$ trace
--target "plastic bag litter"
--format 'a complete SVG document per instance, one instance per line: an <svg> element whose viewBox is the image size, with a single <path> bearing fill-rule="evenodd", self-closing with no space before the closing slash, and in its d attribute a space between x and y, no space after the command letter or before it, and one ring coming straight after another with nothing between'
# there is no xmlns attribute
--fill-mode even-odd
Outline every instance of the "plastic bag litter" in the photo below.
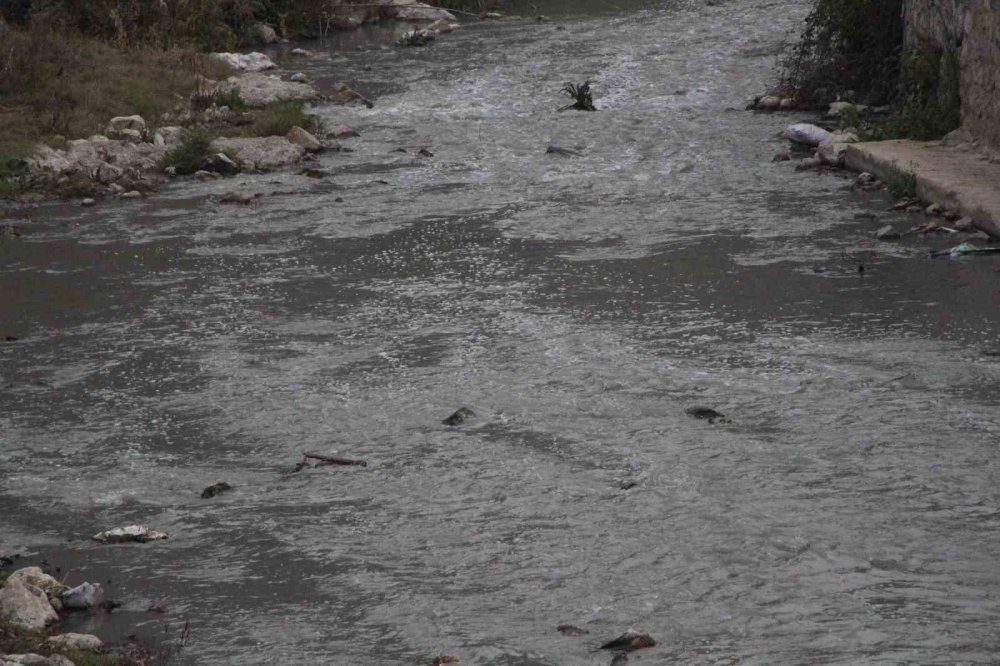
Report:
<svg viewBox="0 0 1000 666"><path fill-rule="evenodd" d="M935 251L931 251L930 257L934 258L972 254L989 254L1000 253L1000 247L984 247L978 246L969 241L967 241L948 249Z"/></svg>
<svg viewBox="0 0 1000 666"><path fill-rule="evenodd" d="M831 133L824 129L815 125L806 123L799 123L788 126L782 133L783 137L793 142L813 146L817 146L824 141L831 137Z"/></svg>

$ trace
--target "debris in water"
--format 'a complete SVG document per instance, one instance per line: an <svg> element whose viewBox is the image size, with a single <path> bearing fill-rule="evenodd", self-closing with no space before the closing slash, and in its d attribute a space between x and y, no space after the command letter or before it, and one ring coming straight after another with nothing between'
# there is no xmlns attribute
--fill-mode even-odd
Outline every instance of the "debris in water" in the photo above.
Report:
<svg viewBox="0 0 1000 666"><path fill-rule="evenodd" d="M426 148L421 147L417 152L417 155L423 157L432 157L435 155L431 151Z"/></svg>
<svg viewBox="0 0 1000 666"><path fill-rule="evenodd" d="M445 664L456 664L460 663L460 659L455 656L445 655L436 657L431 663L431 666L442 666Z"/></svg>
<svg viewBox="0 0 1000 666"><path fill-rule="evenodd" d="M583 111L596 111L593 100L591 81L587 80L581 84L566 83L561 92L565 93L575 101L571 104L560 108L558 111L563 111L572 109Z"/></svg>
<svg viewBox="0 0 1000 666"><path fill-rule="evenodd" d="M574 625L564 623L558 625L557 629L562 635L569 636L581 636L589 633L589 632Z"/></svg>
<svg viewBox="0 0 1000 666"><path fill-rule="evenodd" d="M11 335L7 335L3 338L8 342L15 342L19 340L18 336Z"/></svg>
<svg viewBox="0 0 1000 666"><path fill-rule="evenodd" d="M130 525L130 526L115 528L101 532L91 538L105 544L126 543L134 542L141 543L169 538L166 533L152 530L145 526L140 525Z"/></svg>
<svg viewBox="0 0 1000 666"><path fill-rule="evenodd" d="M600 649L619 650L629 651L657 646L657 642L647 632L638 632L632 629L630 629L618 637L600 646Z"/></svg>
<svg viewBox="0 0 1000 666"><path fill-rule="evenodd" d="M232 486L225 482L218 482L204 489L201 494L201 498L208 499L216 496L226 491L232 490Z"/></svg>
<svg viewBox="0 0 1000 666"><path fill-rule="evenodd" d="M445 425L452 426L460 425L471 418L475 416L475 414L470 408L462 407L441 422Z"/></svg>
<svg viewBox="0 0 1000 666"><path fill-rule="evenodd" d="M694 406L685 410L685 413L697 419L707 420L711 423L713 423L717 420L725 419L725 416L721 413L711 408L703 406Z"/></svg>
<svg viewBox="0 0 1000 666"><path fill-rule="evenodd" d="M364 460L351 459L333 456L329 456L315 453L303 452L303 460L304 466L309 466L309 460L316 460L316 466L352 466L367 467L367 462Z"/></svg>
<svg viewBox="0 0 1000 666"><path fill-rule="evenodd" d="M930 252L930 257L935 258L953 256L957 256L969 254L989 254L1000 253L1000 248L994 247L987 248L978 246L971 242L967 241L948 249Z"/></svg>
<svg viewBox="0 0 1000 666"><path fill-rule="evenodd" d="M622 479L619 483L620 489L624 490L628 490L638 485L639 482L634 479Z"/></svg>
<svg viewBox="0 0 1000 666"><path fill-rule="evenodd" d="M553 154L566 157L577 157L582 156L582 153L576 150L564 148L553 144L548 146L546 150L546 154Z"/></svg>

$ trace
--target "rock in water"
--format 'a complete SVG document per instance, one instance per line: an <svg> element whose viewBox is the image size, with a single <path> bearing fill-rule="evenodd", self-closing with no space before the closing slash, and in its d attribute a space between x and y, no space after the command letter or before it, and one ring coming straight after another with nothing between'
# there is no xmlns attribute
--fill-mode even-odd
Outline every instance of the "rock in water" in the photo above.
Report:
<svg viewBox="0 0 1000 666"><path fill-rule="evenodd" d="M323 150L323 145L316 137L303 128L295 125L288 133L286 137L290 142L301 147L308 152L318 152Z"/></svg>
<svg viewBox="0 0 1000 666"><path fill-rule="evenodd" d="M136 542L141 543L169 538L166 533L152 530L145 526L139 525L131 525L125 527L115 528L98 533L92 537L95 540L106 544Z"/></svg>
<svg viewBox="0 0 1000 666"><path fill-rule="evenodd" d="M546 150L546 154L553 154L568 157L578 157L583 155L578 151L561 147L557 145L549 145Z"/></svg>
<svg viewBox="0 0 1000 666"><path fill-rule="evenodd" d="M558 625L557 629L562 635L569 636L580 636L590 633L585 630L570 624L563 623Z"/></svg>
<svg viewBox="0 0 1000 666"><path fill-rule="evenodd" d="M97 607L101 604L105 596L104 592L100 585L85 582L80 585L64 592L60 596L63 606L68 609L85 609Z"/></svg>
<svg viewBox="0 0 1000 666"><path fill-rule="evenodd" d="M812 124L804 123L799 123L788 126L782 133L783 137L793 142L813 146L817 146L824 141L831 137L831 133L824 129Z"/></svg>
<svg viewBox="0 0 1000 666"><path fill-rule="evenodd" d="M59 649L97 652L103 649L104 645L103 641L96 636L88 634L71 633L67 633L53 636L47 639L48 643Z"/></svg>
<svg viewBox="0 0 1000 666"><path fill-rule="evenodd" d="M685 410L685 413L697 419L706 420L713 422L717 419L723 419L725 418L723 414L711 408L703 406L694 406Z"/></svg>
<svg viewBox="0 0 1000 666"><path fill-rule="evenodd" d="M875 235L878 240L898 240L901 236L900 232L895 231L892 225L885 225L877 231Z"/></svg>
<svg viewBox="0 0 1000 666"><path fill-rule="evenodd" d="M445 425L452 426L456 426L461 424L475 416L475 414L470 408L462 407L441 422Z"/></svg>
<svg viewBox="0 0 1000 666"><path fill-rule="evenodd" d="M218 482L204 489L201 494L201 498L206 499L214 497L224 492L232 489L231 485L225 482Z"/></svg>
<svg viewBox="0 0 1000 666"><path fill-rule="evenodd" d="M647 632L640 632L630 629L618 637L600 646L601 649L629 651L657 646L657 642Z"/></svg>
<svg viewBox="0 0 1000 666"><path fill-rule="evenodd" d="M235 69L243 71L256 72L277 67L272 60L262 53L257 52L253 52L248 54L226 53L213 53L209 54L210 58L224 63Z"/></svg>

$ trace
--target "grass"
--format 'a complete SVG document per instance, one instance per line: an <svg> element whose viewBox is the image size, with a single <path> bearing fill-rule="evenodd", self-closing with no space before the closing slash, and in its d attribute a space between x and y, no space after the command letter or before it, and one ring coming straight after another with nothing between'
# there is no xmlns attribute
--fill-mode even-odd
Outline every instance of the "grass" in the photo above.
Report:
<svg viewBox="0 0 1000 666"><path fill-rule="evenodd" d="M412 30L402 34L397 41L397 44L402 47L416 47L425 46L430 42L420 30Z"/></svg>
<svg viewBox="0 0 1000 666"><path fill-rule="evenodd" d="M168 152L161 162L161 168L174 168L179 175L191 174L201 169L204 162L212 153L212 138L208 132L202 129L196 129L185 132L179 145Z"/></svg>
<svg viewBox="0 0 1000 666"><path fill-rule="evenodd" d="M304 109L304 102L295 100L288 100L275 103L270 105L258 113L251 124L244 128L242 134L246 136L260 137L277 135L282 136L286 135L293 127L298 126L314 134L322 131L322 121L318 116L308 113Z"/></svg>
<svg viewBox="0 0 1000 666"><path fill-rule="evenodd" d="M566 83L561 92L565 93L575 101L573 103L560 109L560 111L565 110L572 109L584 111L596 111L593 100L591 81L588 80L581 84Z"/></svg>
<svg viewBox="0 0 1000 666"><path fill-rule="evenodd" d="M915 174L897 166L883 174L881 179L886 188L894 199L911 199L916 198L917 192L917 183Z"/></svg>

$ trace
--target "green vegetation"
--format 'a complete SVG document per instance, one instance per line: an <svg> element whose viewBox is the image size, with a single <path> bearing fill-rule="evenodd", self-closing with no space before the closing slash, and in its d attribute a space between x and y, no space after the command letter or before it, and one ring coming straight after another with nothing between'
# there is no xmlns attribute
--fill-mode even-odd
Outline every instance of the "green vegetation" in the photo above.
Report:
<svg viewBox="0 0 1000 666"><path fill-rule="evenodd" d="M21 654L32 653L47 656L56 652L45 642L50 634L45 631L30 631L22 629L6 621L0 621L0 655L7 654ZM58 653L64 655L78 666L138 666L137 662L124 660L118 656L97 654L89 652L73 650L59 650Z"/></svg>
<svg viewBox="0 0 1000 666"><path fill-rule="evenodd" d="M886 188L895 199L912 199L916 197L917 183L914 173L898 167L886 172L881 179Z"/></svg>
<svg viewBox="0 0 1000 666"><path fill-rule="evenodd" d="M262 136L286 135L293 127L298 126L312 133L316 133L322 131L322 122L318 116L305 112L303 101L289 100L271 104L257 115L251 125L245 128L242 132L244 136Z"/></svg>
<svg viewBox="0 0 1000 666"><path fill-rule="evenodd" d="M185 132L179 145L165 155L161 163L161 168L173 167L178 174L191 174L201 169L204 163L212 154L212 139L208 132L202 129L196 129Z"/></svg>
<svg viewBox="0 0 1000 666"><path fill-rule="evenodd" d="M824 108L829 102L839 99L870 105L891 105L892 111L887 121L863 123L860 118L844 118L845 125L851 122L869 139L895 138L936 139L959 126L960 118L959 64L957 50L943 50L929 44L918 44L903 48L902 0L818 0L806 21L806 27L799 41L789 49L782 64L782 76L776 95L795 98L799 106Z"/></svg>
<svg viewBox="0 0 1000 666"><path fill-rule="evenodd" d="M425 46L430 42L421 30L412 30L402 34L397 41L397 44L402 47L416 47Z"/></svg>
<svg viewBox="0 0 1000 666"><path fill-rule="evenodd" d="M567 83L561 90L574 100L573 103L560 109L560 111L570 109L585 111L596 111L593 100L591 85L591 81L588 80L581 84Z"/></svg>

